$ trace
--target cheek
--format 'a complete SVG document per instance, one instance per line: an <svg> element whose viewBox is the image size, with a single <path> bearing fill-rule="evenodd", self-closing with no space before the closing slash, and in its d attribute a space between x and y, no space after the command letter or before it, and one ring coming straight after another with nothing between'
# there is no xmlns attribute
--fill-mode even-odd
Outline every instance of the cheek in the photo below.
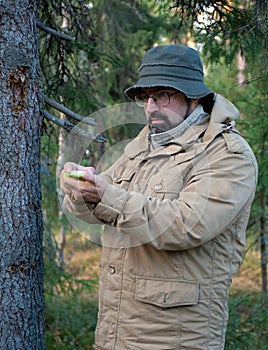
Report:
<svg viewBox="0 0 268 350"><path fill-rule="evenodd" d="M184 116L187 110L187 104L183 103L181 103L178 107L177 105L177 109L176 111L179 116Z"/></svg>
<svg viewBox="0 0 268 350"><path fill-rule="evenodd" d="M177 106L171 109L166 113L168 117L168 118L172 124L176 124L179 123L184 120L185 112L186 114L186 110L183 105L179 107Z"/></svg>

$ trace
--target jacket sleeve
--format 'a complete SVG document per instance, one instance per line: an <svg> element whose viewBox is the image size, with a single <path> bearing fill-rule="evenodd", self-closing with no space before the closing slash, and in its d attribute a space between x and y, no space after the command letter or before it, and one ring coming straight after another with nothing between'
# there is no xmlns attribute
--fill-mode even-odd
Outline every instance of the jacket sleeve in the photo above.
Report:
<svg viewBox="0 0 268 350"><path fill-rule="evenodd" d="M254 196L257 179L257 167L254 155L244 140L240 140L240 146L231 142L226 148L226 140L222 137L218 137L203 154L196 159L192 170L188 175L183 188L178 198L173 200L153 198L134 191L129 192L110 184L105 191L101 201L93 210L93 215L100 220L114 227L122 234L128 235L132 239L142 244L149 244L160 250L181 250L190 249L201 245L216 237L235 221L242 212L247 212L247 216L243 219L248 220L250 206Z"/></svg>

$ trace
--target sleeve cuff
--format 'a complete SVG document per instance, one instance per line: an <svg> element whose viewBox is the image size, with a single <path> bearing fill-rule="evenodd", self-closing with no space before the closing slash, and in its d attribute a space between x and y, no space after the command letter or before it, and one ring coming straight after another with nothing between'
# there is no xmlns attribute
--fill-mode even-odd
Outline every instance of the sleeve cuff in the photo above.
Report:
<svg viewBox="0 0 268 350"><path fill-rule="evenodd" d="M126 201L128 196L128 192L120 188L110 185L108 185L102 197L101 202L99 202L93 211L93 215L100 220L111 224L115 223L117 218L122 212Z"/></svg>

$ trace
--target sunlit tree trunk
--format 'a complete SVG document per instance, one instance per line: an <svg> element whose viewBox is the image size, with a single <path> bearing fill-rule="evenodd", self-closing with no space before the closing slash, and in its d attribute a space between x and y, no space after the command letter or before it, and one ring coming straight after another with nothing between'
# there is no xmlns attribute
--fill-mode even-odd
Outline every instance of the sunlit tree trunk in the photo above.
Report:
<svg viewBox="0 0 268 350"><path fill-rule="evenodd" d="M40 157L41 111L39 64L38 56L36 23L37 9L37 0L6 0L0 2L0 150L0 213L0 350L27 350L32 349L41 350L45 349L44 332L44 317L42 243L42 232L43 228L41 208Z"/></svg>
<svg viewBox="0 0 268 350"><path fill-rule="evenodd" d="M64 265L65 261L64 260L64 251L66 244L66 229L64 221L64 213L60 205L59 208L58 215L60 224L59 231L59 235L57 245L57 260L60 265ZM59 132L58 143L58 159L56 173L60 175L60 172L63 168L65 161L64 157L66 132L62 127ZM61 27L64 32L64 29L69 29L68 15L62 8L62 23ZM59 187L58 197L60 202L63 203L64 193ZM61 120L66 121L66 117L64 113L60 113Z"/></svg>
<svg viewBox="0 0 268 350"><path fill-rule="evenodd" d="M242 87L246 85L246 78L245 73L246 65L246 61L245 57L242 57L241 54L238 54L237 62L238 74L237 76L238 84Z"/></svg>
<svg viewBox="0 0 268 350"><path fill-rule="evenodd" d="M59 232L58 245L57 258L60 265L64 265L64 249L66 245L66 230L64 222L64 214L62 209L60 205L58 213L60 225ZM58 148L59 150L58 155L58 159L56 173L59 174L63 167L65 162L64 158L65 142L66 132L61 128L58 139ZM58 192L58 197L60 202L63 202L64 193L59 187ZM64 114L61 114L61 119L64 120L66 119Z"/></svg>

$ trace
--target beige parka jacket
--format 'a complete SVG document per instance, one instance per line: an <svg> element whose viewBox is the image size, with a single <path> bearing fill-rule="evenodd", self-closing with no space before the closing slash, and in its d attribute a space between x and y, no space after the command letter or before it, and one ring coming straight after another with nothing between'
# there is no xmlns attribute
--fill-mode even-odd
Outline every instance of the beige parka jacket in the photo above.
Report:
<svg viewBox="0 0 268 350"><path fill-rule="evenodd" d="M123 155L112 167L101 175L110 183L97 207L72 202L67 195L64 205L68 211L87 222L96 222L96 218L107 225L104 234L100 279L99 313L96 331L96 350L224 350L225 335L228 318L228 293L233 274L237 271L243 256L245 245L245 232L257 181L257 166L255 158L249 146L230 123L238 117L238 111L229 101L218 95L212 113L199 124L191 126L183 135L162 146L148 152L147 127L126 147Z"/></svg>

